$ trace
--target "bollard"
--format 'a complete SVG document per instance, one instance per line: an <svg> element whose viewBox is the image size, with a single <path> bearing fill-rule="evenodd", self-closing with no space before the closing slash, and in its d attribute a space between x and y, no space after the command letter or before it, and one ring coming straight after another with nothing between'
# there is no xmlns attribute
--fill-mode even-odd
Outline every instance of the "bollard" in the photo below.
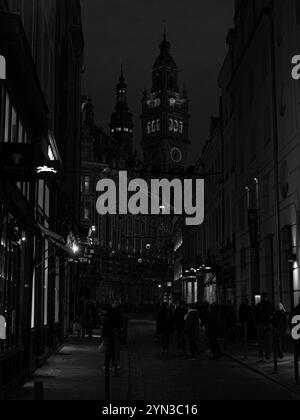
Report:
<svg viewBox="0 0 300 420"><path fill-rule="evenodd" d="M44 400L44 386L42 381L36 381L38 382L34 382L34 390L35 400L38 401Z"/></svg>
<svg viewBox="0 0 300 420"><path fill-rule="evenodd" d="M105 401L109 401L110 399L110 349L110 345L108 340L106 340L105 347Z"/></svg>
<svg viewBox="0 0 300 420"><path fill-rule="evenodd" d="M299 356L298 347L299 345L296 340L294 343L294 362L295 380L296 384L300 385L299 384Z"/></svg>
<svg viewBox="0 0 300 420"><path fill-rule="evenodd" d="M277 356L278 344L277 330L274 326L273 331L273 336L274 358L274 372L272 373L277 374L278 372L278 360Z"/></svg>
<svg viewBox="0 0 300 420"><path fill-rule="evenodd" d="M248 347L247 349L248 340L247 323L245 322L241 325L243 325L243 339L244 355L244 359L247 360L248 356Z"/></svg>

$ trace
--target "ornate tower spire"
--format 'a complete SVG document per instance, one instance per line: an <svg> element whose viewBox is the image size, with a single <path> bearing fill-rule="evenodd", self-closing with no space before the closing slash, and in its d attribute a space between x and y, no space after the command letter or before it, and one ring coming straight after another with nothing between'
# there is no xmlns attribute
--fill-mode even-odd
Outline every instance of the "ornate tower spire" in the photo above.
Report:
<svg viewBox="0 0 300 420"><path fill-rule="evenodd" d="M184 167L189 141L189 123L188 100L186 93L182 94L178 86L178 71L176 63L170 53L171 44L167 39L166 23L164 23L163 39L160 44L160 53L155 62L152 71L152 88L150 94L144 92L142 103L143 107L142 116L142 134L143 132L142 144L145 162L155 171L160 172L176 172L181 171Z"/></svg>
<svg viewBox="0 0 300 420"><path fill-rule="evenodd" d="M125 151L128 159L131 156L132 152L133 125L133 121L131 112L129 112L128 102L127 101L128 87L125 80L124 73L123 63L121 62L120 74L118 82L116 88L116 101L115 110L111 116L110 128L111 136L117 139L119 143L120 148Z"/></svg>

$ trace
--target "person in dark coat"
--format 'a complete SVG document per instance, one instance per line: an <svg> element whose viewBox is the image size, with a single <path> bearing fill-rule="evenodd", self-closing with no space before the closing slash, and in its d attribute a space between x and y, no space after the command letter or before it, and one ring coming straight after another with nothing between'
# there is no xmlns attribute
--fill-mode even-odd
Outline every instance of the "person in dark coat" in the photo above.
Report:
<svg viewBox="0 0 300 420"><path fill-rule="evenodd" d="M87 333L90 339L91 337L92 339L93 331L93 324L96 314L96 307L93 301L89 298L87 298L83 297L82 299L80 311L80 322L82 326L82 331L81 335L83 339Z"/></svg>
<svg viewBox="0 0 300 420"><path fill-rule="evenodd" d="M187 308L186 302L181 302L179 306L175 309L174 318L175 316L175 323L177 338L177 344L179 349L185 351L186 347L185 337L184 333L185 321L185 317L187 313L188 309Z"/></svg>
<svg viewBox="0 0 300 420"><path fill-rule="evenodd" d="M265 356L267 361L270 361L271 357L272 349L272 331L273 325L274 309L271 303L269 302L267 293L262 293L262 301L256 305L255 310L255 319L257 327L257 332L259 348L259 357L262 358Z"/></svg>
<svg viewBox="0 0 300 420"><path fill-rule="evenodd" d="M236 336L236 313L231 301L228 301L226 306L224 308L224 319L226 331L227 338L232 341L234 341Z"/></svg>
<svg viewBox="0 0 300 420"><path fill-rule="evenodd" d="M278 348L278 356L282 359L284 355L283 354L284 349L285 339L287 335L288 324L288 320L287 313L282 303L280 301L277 308L275 312L274 317L273 324L276 330L276 336Z"/></svg>
<svg viewBox="0 0 300 420"><path fill-rule="evenodd" d="M246 327L247 333L247 341L249 341L255 338L254 314L253 310L250 304L248 299L245 299L243 303L240 305L239 310L239 325L240 329L239 336L239 340L242 341L244 336L245 331L244 331Z"/></svg>
<svg viewBox="0 0 300 420"><path fill-rule="evenodd" d="M206 334L209 340L212 354L213 354L213 359L216 360L220 359L222 355L222 352L220 346L218 342L219 330L220 332L220 326L222 322L220 313L218 311L217 306L216 304L212 304L208 315L208 321L206 330Z"/></svg>
<svg viewBox="0 0 300 420"><path fill-rule="evenodd" d="M168 353L170 341L170 337L171 335L174 331L174 318L172 313L167 302L164 302L161 308L158 313L157 318L157 336L160 340L162 348L162 352L164 353Z"/></svg>
<svg viewBox="0 0 300 420"><path fill-rule="evenodd" d="M119 301L114 301L112 305L108 310L104 318L102 333L102 338L104 339L106 347L106 351L108 352L108 358L115 370L119 369L120 355L120 338L121 330L124 324L124 318L122 313L120 309Z"/></svg>
<svg viewBox="0 0 300 420"><path fill-rule="evenodd" d="M200 318L196 306L192 305L191 305L186 316L185 317L185 321L184 332L187 339L189 343L191 354L192 359L195 360L195 359L200 357L200 352L198 344L200 336Z"/></svg>

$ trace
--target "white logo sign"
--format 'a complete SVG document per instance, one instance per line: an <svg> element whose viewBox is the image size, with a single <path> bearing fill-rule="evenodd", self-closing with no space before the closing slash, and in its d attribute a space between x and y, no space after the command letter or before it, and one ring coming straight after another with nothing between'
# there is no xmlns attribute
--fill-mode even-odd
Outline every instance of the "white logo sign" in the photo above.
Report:
<svg viewBox="0 0 300 420"><path fill-rule="evenodd" d="M4 56L0 55L0 78L1 80L5 80L6 78L6 60Z"/></svg>
<svg viewBox="0 0 300 420"><path fill-rule="evenodd" d="M134 179L128 182L127 171L120 171L119 176L118 187L113 179L103 179L98 182L95 190L101 194L97 201L96 206L98 214L103 215L109 214L113 215L120 214L124 215L128 214L135 215L185 215L186 225L193 226L202 224L204 220L204 179L175 179L171 180L165 179L152 179L150 182L142 179Z"/></svg>
<svg viewBox="0 0 300 420"><path fill-rule="evenodd" d="M56 174L57 172L58 171L54 169L54 168L46 166L41 166L37 168L37 172L38 174L43 173L54 173Z"/></svg>

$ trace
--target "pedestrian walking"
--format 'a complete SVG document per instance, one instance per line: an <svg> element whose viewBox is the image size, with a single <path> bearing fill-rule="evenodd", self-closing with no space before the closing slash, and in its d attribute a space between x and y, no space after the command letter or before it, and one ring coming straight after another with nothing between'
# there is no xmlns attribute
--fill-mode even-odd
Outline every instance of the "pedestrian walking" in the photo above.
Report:
<svg viewBox="0 0 300 420"><path fill-rule="evenodd" d="M164 353L168 353L169 349L170 339L171 334L174 332L174 318L167 302L164 302L161 308L158 313L157 318L157 337L160 341L162 348L162 352Z"/></svg>
<svg viewBox="0 0 300 420"><path fill-rule="evenodd" d="M195 359L200 357L199 343L200 335L200 319L199 314L195 305L191 305L188 310L188 312L185 317L185 321L184 332L190 347L191 357L194 361Z"/></svg>
<svg viewBox="0 0 300 420"><path fill-rule="evenodd" d="M218 311L217 306L216 304L212 304L208 315L208 321L207 325L206 334L209 340L212 354L214 360L218 360L222 357L222 353L218 340L219 333L222 322L220 313Z"/></svg>
<svg viewBox="0 0 300 420"><path fill-rule="evenodd" d="M108 310L104 318L102 333L102 338L104 341L109 362L113 367L116 374L120 368L120 362L121 330L123 326L124 322L124 318L120 308L119 302L116 299Z"/></svg>
<svg viewBox="0 0 300 420"><path fill-rule="evenodd" d="M274 319L273 323L276 331L276 337L278 348L278 355L281 360L284 356L285 340L287 335L288 325L288 318L287 313L282 303L280 302L279 301L277 308L274 315Z"/></svg>
<svg viewBox="0 0 300 420"><path fill-rule="evenodd" d="M263 359L265 356L266 361L270 361L271 357L272 349L272 331L273 325L274 309L271 303L269 302L267 293L262 293L262 299L260 303L256 305L255 310L255 319L257 327L257 335L259 347L259 358Z"/></svg>
<svg viewBox="0 0 300 420"><path fill-rule="evenodd" d="M83 297L81 302L80 315L80 323L82 327L81 333L81 337L84 338L87 334L91 339L93 335L93 323L95 318L96 312L96 307L93 301L89 298Z"/></svg>
<svg viewBox="0 0 300 420"><path fill-rule="evenodd" d="M224 313L225 329L226 336L230 341L234 341L236 336L236 324L237 326L236 317L236 313L231 301L229 300L226 305L224 309Z"/></svg>
<svg viewBox="0 0 300 420"><path fill-rule="evenodd" d="M249 300L246 298L242 303L239 308L239 332L238 337L240 342L244 340L245 334L245 327L247 331L247 341L252 341L255 337L255 327L254 314L252 306L249 304Z"/></svg>
<svg viewBox="0 0 300 420"><path fill-rule="evenodd" d="M185 351L186 349L186 343L184 331L185 327L185 317L188 311L186 302L181 302L175 310L174 316L175 318L175 326L176 330L177 342L178 349Z"/></svg>

